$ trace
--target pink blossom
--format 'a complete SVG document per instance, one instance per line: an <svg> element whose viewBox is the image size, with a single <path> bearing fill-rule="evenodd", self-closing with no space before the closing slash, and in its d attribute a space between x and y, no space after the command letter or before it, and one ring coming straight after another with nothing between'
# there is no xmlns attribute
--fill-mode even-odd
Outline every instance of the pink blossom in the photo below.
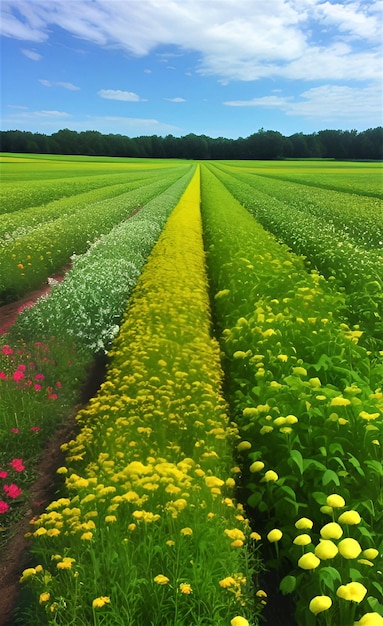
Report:
<svg viewBox="0 0 383 626"><path fill-rule="evenodd" d="M45 378L46 377L42 374L38 374L35 376L35 380L37 381L40 380L44 380Z"/></svg>
<svg viewBox="0 0 383 626"><path fill-rule="evenodd" d="M0 500L0 514L3 514L9 509L9 505L5 502L2 500Z"/></svg>
<svg viewBox="0 0 383 626"><path fill-rule="evenodd" d="M6 372L0 371L0 378L1 380L5 380L7 379L7 375L4 373Z"/></svg>
<svg viewBox="0 0 383 626"><path fill-rule="evenodd" d="M15 471L20 472L24 470L26 468L24 467L22 459L16 458L10 462L11 467L15 470Z"/></svg>
<svg viewBox="0 0 383 626"><path fill-rule="evenodd" d="M34 387L36 391L40 391L42 388L42 386L38 384L35 384Z"/></svg>
<svg viewBox="0 0 383 626"><path fill-rule="evenodd" d="M13 375L13 380L17 382L18 382L24 378L24 375L22 371L16 370Z"/></svg>
<svg viewBox="0 0 383 626"><path fill-rule="evenodd" d="M21 364L19 366L18 364L17 370L24 371L27 369L26 366L27 365Z"/></svg>
<svg viewBox="0 0 383 626"><path fill-rule="evenodd" d="M0 474L0 478L6 478L8 475L9 474L5 471L1 471Z"/></svg>
<svg viewBox="0 0 383 626"><path fill-rule="evenodd" d="M4 345L2 349L2 354L9 355L14 353L13 349L8 345Z"/></svg>
<svg viewBox="0 0 383 626"><path fill-rule="evenodd" d="M40 432L41 429L39 427L35 426L34 426L30 428L30 431L36 432Z"/></svg>
<svg viewBox="0 0 383 626"><path fill-rule="evenodd" d="M12 428L11 431L12 433L17 434L19 433L19 429L15 428Z"/></svg>
<svg viewBox="0 0 383 626"><path fill-rule="evenodd" d="M49 394L48 397L48 399L55 400L59 397L58 396L57 394Z"/></svg>
<svg viewBox="0 0 383 626"><path fill-rule="evenodd" d="M21 496L22 490L15 484L13 483L9 485L3 485L3 489L9 498L17 498L20 494Z"/></svg>
<svg viewBox="0 0 383 626"><path fill-rule="evenodd" d="M62 386L62 383L59 381L56 382L56 387L59 388L63 387Z"/></svg>

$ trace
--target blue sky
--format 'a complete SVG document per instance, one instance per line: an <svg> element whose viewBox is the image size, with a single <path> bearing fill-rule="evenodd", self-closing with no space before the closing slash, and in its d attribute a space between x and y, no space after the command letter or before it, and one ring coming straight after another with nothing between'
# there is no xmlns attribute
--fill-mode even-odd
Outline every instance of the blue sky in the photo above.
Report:
<svg viewBox="0 0 383 626"><path fill-rule="evenodd" d="M158 134L181 136L191 133L232 138L246 137L261 128L278 131L287 136L297 132L312 133L326 128L363 130L382 125L382 38L383 0L1 0L1 128L25 130L50 134L62 128L89 130L133 136Z"/></svg>

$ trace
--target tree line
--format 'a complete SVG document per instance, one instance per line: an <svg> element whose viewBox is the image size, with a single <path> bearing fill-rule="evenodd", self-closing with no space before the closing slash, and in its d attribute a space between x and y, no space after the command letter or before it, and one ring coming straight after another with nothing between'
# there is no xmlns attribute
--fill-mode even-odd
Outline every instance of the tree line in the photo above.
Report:
<svg viewBox="0 0 383 626"><path fill-rule="evenodd" d="M130 137L119 134L103 134L97 131L89 131L77 132L66 128L49 135L18 130L0 131L0 150L4 152L128 157L143 158L216 159L272 159L295 158L322 158L372 160L383 160L383 126L363 131L323 130L310 134L296 133L287 137L277 131L260 129L246 138L230 139L222 137L215 138L191 133L181 137L176 137L170 134L164 137L155 135L147 136Z"/></svg>

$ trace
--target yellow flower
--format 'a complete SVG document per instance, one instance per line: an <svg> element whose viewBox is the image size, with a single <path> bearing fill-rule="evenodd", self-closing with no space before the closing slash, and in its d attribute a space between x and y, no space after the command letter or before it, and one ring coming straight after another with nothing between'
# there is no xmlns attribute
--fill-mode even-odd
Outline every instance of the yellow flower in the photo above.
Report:
<svg viewBox="0 0 383 626"><path fill-rule="evenodd" d="M337 397L332 398L330 405L331 406L346 406L350 405L350 400L345 398L341 396L337 396Z"/></svg>
<svg viewBox="0 0 383 626"><path fill-rule="evenodd" d="M50 593L48 592L44 592L40 594L39 599L39 603L42 604L48 602L50 598Z"/></svg>
<svg viewBox="0 0 383 626"><path fill-rule="evenodd" d="M181 529L180 534L184 536L191 536L193 534L193 530L189 527L184 527L186 528Z"/></svg>
<svg viewBox="0 0 383 626"><path fill-rule="evenodd" d="M224 481L215 476L206 476L205 479L205 483L208 488L220 487L224 485Z"/></svg>
<svg viewBox="0 0 383 626"><path fill-rule="evenodd" d="M242 540L238 539L230 543L231 547L236 547L234 548L241 547L245 544L244 543Z"/></svg>
<svg viewBox="0 0 383 626"><path fill-rule="evenodd" d="M352 559L357 558L360 554L362 550L360 545L355 539L351 538L346 538L339 542L338 547L339 552L344 558L348 559Z"/></svg>
<svg viewBox="0 0 383 626"><path fill-rule="evenodd" d="M272 542L277 542L281 539L283 534L281 530L279 529L273 529L267 534L267 538L269 542L274 543Z"/></svg>
<svg viewBox="0 0 383 626"><path fill-rule="evenodd" d="M373 548L370 548L363 551L363 556L364 556L368 559L375 559L378 555L379 553L377 549Z"/></svg>
<svg viewBox="0 0 383 626"><path fill-rule="evenodd" d="M329 496L328 496L326 500L328 506L332 507L333 508L343 508L345 505L345 501L342 496L340 496L337 494L333 494Z"/></svg>
<svg viewBox="0 0 383 626"><path fill-rule="evenodd" d="M261 435L266 434L274 430L272 426L268 426L264 425L260 430L260 433Z"/></svg>
<svg viewBox="0 0 383 626"><path fill-rule="evenodd" d="M249 624L248 620L240 616L236 616L230 621L231 626L249 626Z"/></svg>
<svg viewBox="0 0 383 626"><path fill-rule="evenodd" d="M33 576L37 573L35 568L33 567L26 567L28 568L24 570L21 576L20 580L21 584L25 580L31 576Z"/></svg>
<svg viewBox="0 0 383 626"><path fill-rule="evenodd" d="M249 467L251 473L255 473L261 471L264 467L264 463L261 461L255 461L250 465L250 469Z"/></svg>
<svg viewBox="0 0 383 626"><path fill-rule="evenodd" d="M375 413L369 413L365 411L361 411L358 416L367 421L369 421L377 419L380 415L381 414L377 412Z"/></svg>
<svg viewBox="0 0 383 626"><path fill-rule="evenodd" d="M262 540L261 539L261 535L258 533L254 531L250 533L250 538L256 541Z"/></svg>
<svg viewBox="0 0 383 626"><path fill-rule="evenodd" d="M91 531L87 531L83 533L80 538L85 541L89 541L93 539L93 535Z"/></svg>
<svg viewBox="0 0 383 626"><path fill-rule="evenodd" d="M354 626L383 626L383 617L382 617L376 612L372 612L370 613L366 613L359 621L355 622L354 621Z"/></svg>
<svg viewBox="0 0 383 626"><path fill-rule="evenodd" d="M358 563L369 566L369 567L373 567L374 565L375 564L371 561L366 559L361 558L363 559L358 559Z"/></svg>
<svg viewBox="0 0 383 626"><path fill-rule="evenodd" d="M348 601L353 601L359 603L363 600L367 592L367 588L362 584L358 582L352 582L346 585L342 585L338 588L336 593L338 597L342 598Z"/></svg>
<svg viewBox="0 0 383 626"><path fill-rule="evenodd" d="M237 446L237 450L240 452L245 451L251 448L252 446L252 444L248 441L241 441Z"/></svg>
<svg viewBox="0 0 383 626"><path fill-rule="evenodd" d="M292 368L293 374L300 376L307 376L307 370L304 368L300 366L296 367L294 367Z"/></svg>
<svg viewBox="0 0 383 626"><path fill-rule="evenodd" d="M245 541L245 536L243 532L239 529L236 528L232 529L225 529L224 533L231 539L237 541L235 540Z"/></svg>
<svg viewBox="0 0 383 626"><path fill-rule="evenodd" d="M92 603L92 607L95 608L102 608L105 604L110 603L110 598L106 596L101 596L99 597L94 599Z"/></svg>
<svg viewBox="0 0 383 626"><path fill-rule="evenodd" d="M155 583L161 585L165 585L169 582L169 578L161 574L160 574L153 578Z"/></svg>
<svg viewBox="0 0 383 626"><path fill-rule="evenodd" d="M182 593L188 595L192 593L192 588L190 584L186 583L181 583L179 587L181 592Z"/></svg>
<svg viewBox="0 0 383 626"><path fill-rule="evenodd" d="M234 578L229 576L224 579L223 578L220 582L219 580L219 585L223 588L228 588L231 586L235 586L236 584L236 582Z"/></svg>
<svg viewBox="0 0 383 626"><path fill-rule="evenodd" d="M75 562L75 559L68 557L64 557L62 560L57 563L57 568L60 569L71 569L72 567L72 563Z"/></svg>
<svg viewBox="0 0 383 626"><path fill-rule="evenodd" d="M338 552L337 546L330 540L326 539L322 539L318 545L316 546L314 551L316 556L322 560L331 559L335 557Z"/></svg>
<svg viewBox="0 0 383 626"><path fill-rule="evenodd" d="M345 524L350 525L355 525L360 523L361 519L361 518L358 512L353 510L351 510L343 513L339 516L338 521Z"/></svg>
<svg viewBox="0 0 383 626"><path fill-rule="evenodd" d="M276 472L272 470L268 470L265 474L264 479L267 482L273 482L277 481L279 477L277 473Z"/></svg>
<svg viewBox="0 0 383 626"><path fill-rule="evenodd" d="M309 381L310 385L314 388L317 388L321 386L321 382L319 378L317 377L313 377L315 378L310 378Z"/></svg>
<svg viewBox="0 0 383 626"><path fill-rule="evenodd" d="M288 356L284 354L281 354L277 355L277 358L283 362L287 362L288 358Z"/></svg>
<svg viewBox="0 0 383 626"><path fill-rule="evenodd" d="M310 535L306 534L300 534L302 535L298 535L293 541L294 544L303 546L307 545L311 543L311 539Z"/></svg>
<svg viewBox="0 0 383 626"><path fill-rule="evenodd" d="M310 570L314 569L319 566L320 562L320 560L314 553L310 552L309 552L305 554L298 560L298 566L306 570Z"/></svg>
<svg viewBox="0 0 383 626"><path fill-rule="evenodd" d="M343 530L339 524L335 522L330 522L322 527L320 531L321 537L325 539L338 539L342 536L343 532Z"/></svg>
<svg viewBox="0 0 383 626"><path fill-rule="evenodd" d="M325 595L320 596L315 596L310 602L309 606L309 610L315 615L319 614L319 613L329 609L332 605L332 601L330 597Z"/></svg>
<svg viewBox="0 0 383 626"><path fill-rule="evenodd" d="M313 522L309 518L303 517L296 521L295 526L296 528L300 530L307 529L312 529L313 526Z"/></svg>
<svg viewBox="0 0 383 626"><path fill-rule="evenodd" d="M114 515L107 515L105 518L105 522L108 523L113 523L117 521L117 517Z"/></svg>

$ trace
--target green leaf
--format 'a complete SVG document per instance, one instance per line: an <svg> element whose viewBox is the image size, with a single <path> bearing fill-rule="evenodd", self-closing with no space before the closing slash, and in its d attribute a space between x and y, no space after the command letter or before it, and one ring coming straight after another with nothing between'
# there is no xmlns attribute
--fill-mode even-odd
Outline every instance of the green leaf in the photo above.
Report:
<svg viewBox="0 0 383 626"><path fill-rule="evenodd" d="M312 495L315 500L320 506L324 506L326 503L326 501L327 497L325 493L321 492L313 492Z"/></svg>
<svg viewBox="0 0 383 626"><path fill-rule="evenodd" d="M359 570L356 569L351 567L349 571L350 578L354 581L358 581L364 577Z"/></svg>
<svg viewBox="0 0 383 626"><path fill-rule="evenodd" d="M323 486L325 486L332 482L334 482L338 487L340 484L339 478L338 476L333 470L327 469L324 473L322 477L322 482Z"/></svg>
<svg viewBox="0 0 383 626"><path fill-rule="evenodd" d="M339 572L336 568L329 566L319 569L319 574L320 580L324 582L329 589L334 590L335 586L335 582L341 582L341 576Z"/></svg>
<svg viewBox="0 0 383 626"><path fill-rule="evenodd" d="M280 583L279 588L281 592L285 595L294 591L296 587L296 582L297 582L295 577L291 575L288 575L283 578Z"/></svg>
<svg viewBox="0 0 383 626"><path fill-rule="evenodd" d="M303 458L301 453L297 450L291 450L290 455L292 459L298 467L300 471L301 474L303 474Z"/></svg>
<svg viewBox="0 0 383 626"><path fill-rule="evenodd" d="M380 476L383 476L383 465L379 462L375 460L368 460L364 462L366 463L365 464L374 471Z"/></svg>
<svg viewBox="0 0 383 626"><path fill-rule="evenodd" d="M252 493L247 500L248 505L253 508L257 508L258 505L262 498L262 494L260 491Z"/></svg>

